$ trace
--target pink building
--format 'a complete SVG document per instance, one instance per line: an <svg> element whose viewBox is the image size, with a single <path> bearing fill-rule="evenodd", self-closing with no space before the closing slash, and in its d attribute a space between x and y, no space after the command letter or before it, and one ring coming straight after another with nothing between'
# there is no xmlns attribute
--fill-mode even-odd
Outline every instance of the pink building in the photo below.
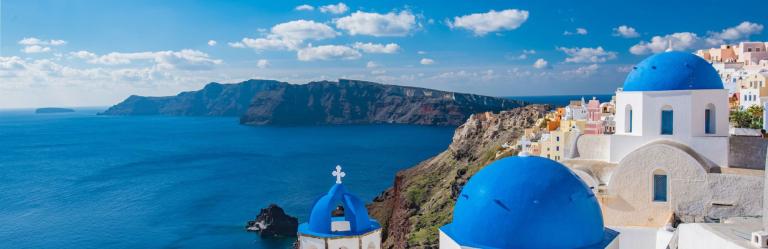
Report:
<svg viewBox="0 0 768 249"><path fill-rule="evenodd" d="M587 120L585 130L585 134L603 134L603 129L602 112L600 106L600 102L595 97L587 103Z"/></svg>

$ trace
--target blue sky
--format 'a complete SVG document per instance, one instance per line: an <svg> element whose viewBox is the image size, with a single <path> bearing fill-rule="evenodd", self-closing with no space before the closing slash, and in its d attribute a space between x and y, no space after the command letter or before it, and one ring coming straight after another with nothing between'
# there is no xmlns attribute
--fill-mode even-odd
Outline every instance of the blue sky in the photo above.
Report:
<svg viewBox="0 0 768 249"><path fill-rule="evenodd" d="M767 40L763 30L768 18L760 0L742 1L738 5L757 7L726 11L733 2L715 1L433 1L335 1L317 2L295 1L109 1L81 0L63 1L5 0L0 3L0 108L48 106L100 106L113 104L132 94L147 95L171 95L181 91L198 89L207 82L235 82L251 78L277 79L293 83L348 78L499 96L609 93L620 86L628 68L651 54L663 51L671 39L675 50L688 51L747 40Z"/></svg>

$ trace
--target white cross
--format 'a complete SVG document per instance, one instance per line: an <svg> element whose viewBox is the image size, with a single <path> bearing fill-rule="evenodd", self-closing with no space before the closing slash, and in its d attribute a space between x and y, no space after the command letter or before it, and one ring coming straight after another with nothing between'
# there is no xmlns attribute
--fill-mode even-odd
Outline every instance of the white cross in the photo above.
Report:
<svg viewBox="0 0 768 249"><path fill-rule="evenodd" d="M342 182L342 178L345 177L345 172L343 172L341 171L342 167L339 165L337 165L335 171L332 171L332 176L335 176L336 178L336 184L341 184Z"/></svg>

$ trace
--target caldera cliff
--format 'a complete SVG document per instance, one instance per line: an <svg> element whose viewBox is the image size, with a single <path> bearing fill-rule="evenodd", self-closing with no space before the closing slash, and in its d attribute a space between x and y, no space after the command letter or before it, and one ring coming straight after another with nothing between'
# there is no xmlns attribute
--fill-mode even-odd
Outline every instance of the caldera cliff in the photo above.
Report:
<svg viewBox="0 0 768 249"><path fill-rule="evenodd" d="M256 125L276 124L281 125L329 124L380 124L384 123L457 126L463 123L471 114L488 111L497 112L521 106L521 102L502 98L450 92L421 88L390 85L361 81L340 79L338 82L322 81L303 84L293 84L269 80L250 80L235 84L210 83L200 90L180 93L176 96L162 97L152 97L132 96L102 113L106 115L165 115L188 116L239 116L241 124Z"/></svg>
<svg viewBox="0 0 768 249"><path fill-rule="evenodd" d="M397 172L393 186L374 199L373 203L369 205L369 212L383 225L383 248L391 249L418 248L438 248L438 227L451 222L454 203L462 188L469 178L486 165L495 160L518 153L514 150L504 149L500 146L507 142L513 143L523 133L523 129L537 125L537 120L544 117L550 108L545 105L531 105L495 114L491 113L473 114L465 123L456 129L452 142L447 150L411 168Z"/></svg>

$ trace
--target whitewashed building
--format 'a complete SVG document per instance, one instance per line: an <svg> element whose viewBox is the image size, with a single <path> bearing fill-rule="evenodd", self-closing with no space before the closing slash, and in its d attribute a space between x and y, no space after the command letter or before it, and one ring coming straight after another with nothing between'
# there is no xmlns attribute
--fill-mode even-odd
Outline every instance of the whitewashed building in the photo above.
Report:
<svg viewBox="0 0 768 249"><path fill-rule="evenodd" d="M729 114L728 103L728 92L724 89L720 77L708 62L690 53L676 52L666 52L649 57L635 66L626 79L623 89L616 93L616 135L612 137L610 162L618 162L631 152L655 140L667 140L684 144L699 152L717 165L728 167L728 118Z"/></svg>

